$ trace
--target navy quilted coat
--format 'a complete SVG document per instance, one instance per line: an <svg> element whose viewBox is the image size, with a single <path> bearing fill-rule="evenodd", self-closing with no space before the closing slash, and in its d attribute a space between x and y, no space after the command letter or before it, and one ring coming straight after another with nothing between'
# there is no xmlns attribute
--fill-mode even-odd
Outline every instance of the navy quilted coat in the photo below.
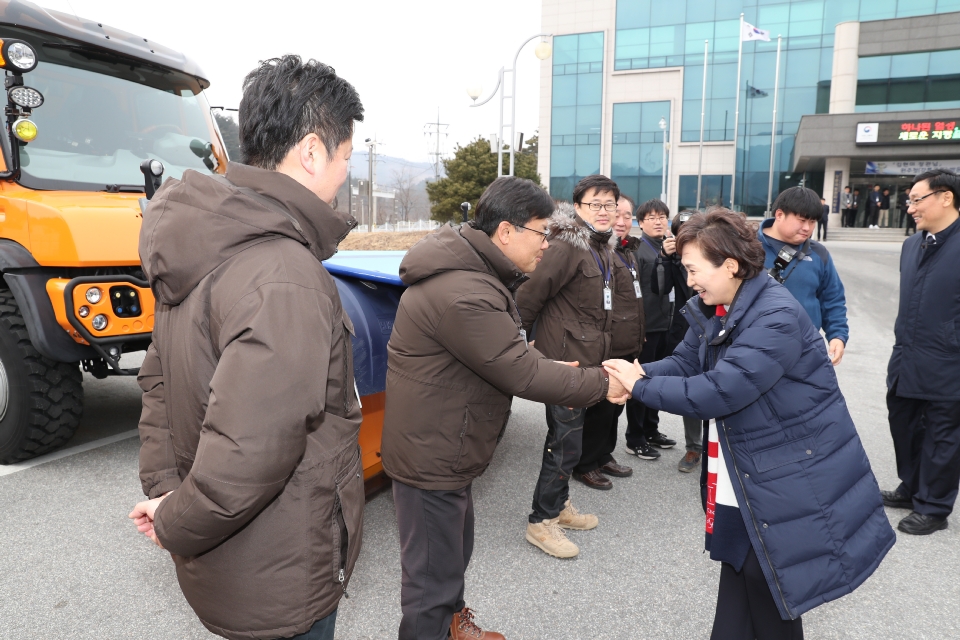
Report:
<svg viewBox="0 0 960 640"><path fill-rule="evenodd" d="M632 396L647 406L675 414L717 420L719 438L746 528L783 620L794 619L810 609L851 592L871 575L896 540L882 507L879 488L841 392L820 333L789 291L764 273L743 283L723 325L696 296L683 309L691 327L672 357L644 366L650 378L637 381Z"/></svg>

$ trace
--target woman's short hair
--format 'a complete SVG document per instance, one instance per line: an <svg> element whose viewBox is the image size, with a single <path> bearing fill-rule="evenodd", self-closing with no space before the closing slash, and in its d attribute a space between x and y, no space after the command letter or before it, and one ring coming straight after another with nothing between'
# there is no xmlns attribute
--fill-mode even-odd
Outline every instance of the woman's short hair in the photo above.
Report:
<svg viewBox="0 0 960 640"><path fill-rule="evenodd" d="M765 252L753 229L741 215L726 208L715 208L702 214L694 215L682 225L676 239L676 251L681 257L684 246L688 244L696 244L705 258L717 268L728 258L736 260L740 268L734 277L746 280L754 277L763 272L764 268Z"/></svg>

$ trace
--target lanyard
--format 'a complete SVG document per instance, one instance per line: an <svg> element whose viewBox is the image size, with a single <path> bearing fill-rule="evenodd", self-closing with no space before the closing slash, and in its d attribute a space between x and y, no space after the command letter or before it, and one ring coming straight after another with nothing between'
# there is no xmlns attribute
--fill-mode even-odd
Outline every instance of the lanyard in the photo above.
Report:
<svg viewBox="0 0 960 640"><path fill-rule="evenodd" d="M654 250L654 252L658 255L660 254L661 250L659 249L651 242L644 236L640 236L642 240L647 243L650 248Z"/></svg>
<svg viewBox="0 0 960 640"><path fill-rule="evenodd" d="M591 253L592 253L603 275L604 281L604 287L609 288L611 274L611 270L607 268L603 265L601 260L597 252L591 249Z"/></svg>
<svg viewBox="0 0 960 640"><path fill-rule="evenodd" d="M635 280L637 277L637 273L635 269L626 261L620 253L615 251L614 253L616 254L618 258L621 262L631 273Z"/></svg>

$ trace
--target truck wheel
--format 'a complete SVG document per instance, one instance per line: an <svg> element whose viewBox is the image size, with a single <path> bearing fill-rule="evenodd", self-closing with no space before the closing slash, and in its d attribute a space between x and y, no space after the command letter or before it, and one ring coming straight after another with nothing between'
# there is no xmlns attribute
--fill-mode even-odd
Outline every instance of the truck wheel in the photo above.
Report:
<svg viewBox="0 0 960 640"><path fill-rule="evenodd" d="M0 464L11 464L38 456L59 447L71 438L79 425L83 404L82 377L78 364L57 362L40 355L30 341L25 323L13 294L8 290L0 290Z"/></svg>

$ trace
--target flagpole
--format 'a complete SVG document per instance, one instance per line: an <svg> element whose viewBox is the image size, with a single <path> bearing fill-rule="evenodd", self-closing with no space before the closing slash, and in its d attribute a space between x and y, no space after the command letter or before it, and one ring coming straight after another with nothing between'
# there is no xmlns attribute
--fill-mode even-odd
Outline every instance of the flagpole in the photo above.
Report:
<svg viewBox="0 0 960 640"><path fill-rule="evenodd" d="M699 147L698 175L697 192L697 201L696 208L699 210L700 206L702 179L702 163L704 135L705 110L706 98L708 52L709 40L705 40L703 76L702 101L700 130Z"/></svg>
<svg viewBox="0 0 960 640"><path fill-rule="evenodd" d="M768 185L767 208L768 215L772 216L773 212L771 211L772 199L775 154L776 138L776 121L779 81L781 44L782 36L778 33L778 41L776 61L775 83L775 87L772 117L771 147L770 158L770 169Z"/></svg>
<svg viewBox="0 0 960 640"><path fill-rule="evenodd" d="M731 210L735 210L734 202L735 200L735 189L737 166L737 151L738 137L739 115L739 109L741 90L740 84L741 78L742 53L744 13L740 13L740 20L737 75L737 89L735 107L734 140L734 162L731 183L731 193L730 197L731 201Z"/></svg>

